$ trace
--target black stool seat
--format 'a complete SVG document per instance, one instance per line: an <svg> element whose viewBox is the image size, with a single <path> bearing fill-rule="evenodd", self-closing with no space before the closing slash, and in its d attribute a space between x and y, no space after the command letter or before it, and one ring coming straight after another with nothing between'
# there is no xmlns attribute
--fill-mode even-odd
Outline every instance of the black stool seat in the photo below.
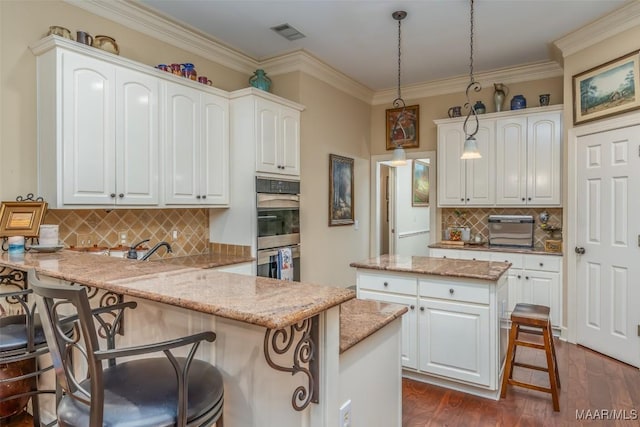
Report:
<svg viewBox="0 0 640 427"><path fill-rule="evenodd" d="M160 357L125 362L103 370L104 396L104 411L103 426L114 427L119 426L136 427L149 426L158 427L176 425L177 393L178 387L175 371L168 358ZM208 413L217 405L222 412L223 390L223 381L220 372L208 363L195 359L189 369L187 423ZM68 396L64 396L58 407L58 420L61 426L89 426L90 407ZM85 380L81 384L86 390L90 390L90 380ZM178 358L180 365L184 365L184 358Z"/></svg>
<svg viewBox="0 0 640 427"><path fill-rule="evenodd" d="M19 315L13 315L0 318L0 353L21 349L26 349L28 345L28 335L26 323L26 315L23 314ZM37 314L34 317L34 347L40 347L47 343L40 318ZM69 336L73 330L73 324L69 324L61 325L65 335Z"/></svg>

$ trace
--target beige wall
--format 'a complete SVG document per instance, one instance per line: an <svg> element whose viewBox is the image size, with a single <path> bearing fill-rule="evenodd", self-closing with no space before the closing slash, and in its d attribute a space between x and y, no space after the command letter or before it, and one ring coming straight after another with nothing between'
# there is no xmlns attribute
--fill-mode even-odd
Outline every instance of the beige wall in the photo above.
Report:
<svg viewBox="0 0 640 427"><path fill-rule="evenodd" d="M301 194L302 272L303 280L339 286L355 285L355 270L349 267L350 262L367 258L369 249L369 208L370 106L306 74L300 74L300 101L306 108L302 115L301 132ZM354 158L354 186L352 190L355 212L355 219L359 221L359 230L352 225L328 227L329 175L329 153Z"/></svg>
<svg viewBox="0 0 640 427"><path fill-rule="evenodd" d="M404 99L407 106L419 104L420 108L419 129L419 148L406 150L409 151L435 151L437 146L437 129L432 120L447 118L447 112L450 106L463 106L466 101L464 91L467 87L461 87L459 93L450 94L414 99ZM508 110L511 98L517 94L523 95L527 100L527 107L539 107L539 94L551 94L551 104L562 104L564 96L563 89L563 78L558 77L519 83L508 84L509 93L503 105L503 110ZM392 108L390 101L388 105L377 105L373 107L371 115L372 155L386 153L385 109ZM485 104L488 112L494 112L493 92L494 92L493 82L483 83L483 89L478 93L474 93L472 97L472 104L479 100ZM467 111L463 107L463 114Z"/></svg>
<svg viewBox="0 0 640 427"><path fill-rule="evenodd" d="M234 90L247 86L249 77L192 54L60 1L33 1L1 0L0 5L0 55L1 59L0 76L1 111L0 120L0 152L2 163L0 169L0 200L14 200L16 196L36 192L36 88L35 84L36 60L29 48L30 44L45 36L50 25L63 26L72 31L83 30L93 34L106 34L116 38L122 56L151 65L170 62L193 62L199 74L206 75L214 82L214 86L227 90Z"/></svg>

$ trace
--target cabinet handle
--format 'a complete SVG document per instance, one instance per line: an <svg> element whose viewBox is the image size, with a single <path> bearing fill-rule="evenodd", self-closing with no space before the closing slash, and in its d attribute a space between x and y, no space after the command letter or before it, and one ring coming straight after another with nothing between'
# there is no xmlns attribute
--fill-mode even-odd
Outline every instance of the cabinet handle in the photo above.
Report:
<svg viewBox="0 0 640 427"><path fill-rule="evenodd" d="M451 288L449 290L450 295L453 295L454 294L454 290L455 289Z"/></svg>
<svg viewBox="0 0 640 427"><path fill-rule="evenodd" d="M202 199L206 199L206 195L204 195L203 194Z"/></svg>
<svg viewBox="0 0 640 427"><path fill-rule="evenodd" d="M385 281L383 284L386 288L388 286L388 282Z"/></svg>
<svg viewBox="0 0 640 427"><path fill-rule="evenodd" d="M520 279L521 279L521 275L517 275L517 278Z"/></svg>
<svg viewBox="0 0 640 427"><path fill-rule="evenodd" d="M473 259L472 257L472 260L476 260L475 256Z"/></svg>
<svg viewBox="0 0 640 427"><path fill-rule="evenodd" d="M470 201L470 198L467 198L466 201Z"/></svg>
<svg viewBox="0 0 640 427"><path fill-rule="evenodd" d="M544 264L541 262L539 264L540 267L543 267Z"/></svg>
<svg viewBox="0 0 640 427"><path fill-rule="evenodd" d="M524 196L522 199L523 203L525 200Z"/></svg>
<svg viewBox="0 0 640 427"><path fill-rule="evenodd" d="M116 196L116 194L115 193L111 193L110 196L111 198L115 198Z"/></svg>
<svg viewBox="0 0 640 427"><path fill-rule="evenodd" d="M461 198L460 201L463 202L464 200L464 198Z"/></svg>
<svg viewBox="0 0 640 427"><path fill-rule="evenodd" d="M410 309L413 310L415 309L415 307L412 303L412 305L410 305Z"/></svg>
<svg viewBox="0 0 640 427"><path fill-rule="evenodd" d="M529 276L525 276L525 279L528 280L529 280Z"/></svg>
<svg viewBox="0 0 640 427"><path fill-rule="evenodd" d="M446 254L444 257L443 255L443 259L446 259L447 258Z"/></svg>
<svg viewBox="0 0 640 427"><path fill-rule="evenodd" d="M420 308L420 311L424 311L425 309L422 305Z"/></svg>
<svg viewBox="0 0 640 427"><path fill-rule="evenodd" d="M532 200L531 197L528 197L528 201L531 201Z"/></svg>
<svg viewBox="0 0 640 427"><path fill-rule="evenodd" d="M197 194L196 199L200 199L201 197L202 196L198 195Z"/></svg>
<svg viewBox="0 0 640 427"><path fill-rule="evenodd" d="M122 193L121 192L118 196L120 197L118 198L124 198L124 194Z"/></svg>

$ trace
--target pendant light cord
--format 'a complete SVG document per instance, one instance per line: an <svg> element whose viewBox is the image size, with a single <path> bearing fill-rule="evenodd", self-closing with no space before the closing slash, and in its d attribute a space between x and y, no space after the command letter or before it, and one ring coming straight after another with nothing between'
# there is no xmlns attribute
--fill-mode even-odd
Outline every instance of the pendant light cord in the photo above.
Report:
<svg viewBox="0 0 640 427"><path fill-rule="evenodd" d="M401 96L401 22L406 16L406 12L403 11L393 12L392 16L398 21L398 46L397 44L398 52L398 59L397 88L397 98L393 102L394 107L398 108L400 107L404 107L405 103Z"/></svg>
<svg viewBox="0 0 640 427"><path fill-rule="evenodd" d="M463 107L470 109L463 124L463 130L467 138L468 139L476 135L479 129L479 122L477 113L474 106L471 104L470 97L470 91L480 92L482 88L480 84L475 81L473 73L474 70L473 65L474 41L474 0L470 0L470 60L469 70L470 72L470 81L466 89L465 94L467 100ZM472 114L475 120L475 130L472 132L468 132L467 128L469 120Z"/></svg>

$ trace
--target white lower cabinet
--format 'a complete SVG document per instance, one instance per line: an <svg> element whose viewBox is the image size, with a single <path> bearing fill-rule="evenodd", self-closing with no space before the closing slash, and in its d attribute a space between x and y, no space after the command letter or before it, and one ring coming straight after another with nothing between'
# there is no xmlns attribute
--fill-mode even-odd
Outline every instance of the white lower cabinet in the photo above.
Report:
<svg viewBox="0 0 640 427"><path fill-rule="evenodd" d="M512 312L517 303L525 303L549 306L552 325L559 328L562 324L562 298L561 294L562 278L562 257L555 255L545 255L514 253L494 251L483 251L460 249L430 249L430 256L441 258L473 259L480 260L510 262L512 265L507 274L509 293L508 314Z"/></svg>
<svg viewBox="0 0 640 427"><path fill-rule="evenodd" d="M402 317L402 362L405 373L409 372L411 377L431 382L425 378L433 378L448 387L451 381L459 385L452 388L479 387L492 391L498 390L500 369L503 358L501 347L500 319L505 317L508 296L506 278L502 277L495 283L480 280L385 271L381 272L359 269L357 273L357 288L358 298L405 305L409 311Z"/></svg>
<svg viewBox="0 0 640 427"><path fill-rule="evenodd" d="M422 371L482 385L489 386L491 379L489 325L490 310L488 305L482 305L460 302L454 302L428 298L419 298L419 340L421 344L419 368Z"/></svg>

